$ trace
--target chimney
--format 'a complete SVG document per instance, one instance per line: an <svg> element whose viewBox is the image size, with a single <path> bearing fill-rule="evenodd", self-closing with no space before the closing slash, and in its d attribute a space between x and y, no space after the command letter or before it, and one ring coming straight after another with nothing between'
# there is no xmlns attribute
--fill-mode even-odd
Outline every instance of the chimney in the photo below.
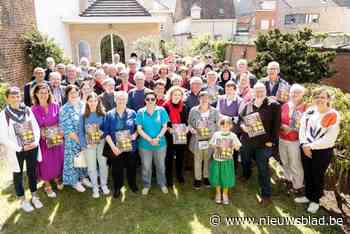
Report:
<svg viewBox="0 0 350 234"><path fill-rule="evenodd" d="M192 19L200 19L201 17L201 7L200 7L196 4L194 4L191 9L191 15Z"/></svg>

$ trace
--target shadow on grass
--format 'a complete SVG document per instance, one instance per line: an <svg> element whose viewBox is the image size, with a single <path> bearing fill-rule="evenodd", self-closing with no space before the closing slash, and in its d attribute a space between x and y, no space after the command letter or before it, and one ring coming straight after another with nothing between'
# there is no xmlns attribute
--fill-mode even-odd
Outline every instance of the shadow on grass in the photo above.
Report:
<svg viewBox="0 0 350 234"><path fill-rule="evenodd" d="M192 188L191 173L186 174L187 181L185 185L176 185L175 191L171 189L168 194L163 194L157 186L152 187L148 196L144 196L139 193L135 194L126 189L124 198L114 199L110 196L102 196L98 199L92 199L90 190L84 193L79 193L68 187L59 193L56 199L48 198L40 188L39 194L44 205L41 209L28 214L13 208L16 204L12 185L1 190L1 197L7 199L8 207L14 210L11 215L7 218L3 227L3 233L202 233L307 233L342 233L340 227L334 226L300 226L296 225L282 226L245 224L228 226L224 224L225 217L299 217L303 215L308 216L303 205L294 204L292 196L288 196L283 187L273 183L273 195L274 203L267 207L260 207L255 200L258 190L256 171L247 184L239 184L232 190L230 206L216 205L213 200L214 194L213 189L203 188L197 191ZM210 217L215 214L221 216L221 223L215 227L210 224ZM325 212L321 210L315 217L328 216Z"/></svg>

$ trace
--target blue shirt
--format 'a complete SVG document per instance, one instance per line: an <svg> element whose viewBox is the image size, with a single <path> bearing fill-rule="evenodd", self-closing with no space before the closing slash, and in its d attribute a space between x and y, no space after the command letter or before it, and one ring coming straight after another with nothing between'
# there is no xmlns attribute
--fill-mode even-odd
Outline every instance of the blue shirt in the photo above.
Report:
<svg viewBox="0 0 350 234"><path fill-rule="evenodd" d="M136 119L136 123L137 125L142 127L143 130L149 137L154 138L158 136L161 131L162 127L169 122L169 118L167 113L165 109L162 107L157 106L151 116L148 112L147 113L146 107L141 108L137 113ZM166 140L164 136L163 135L160 139L159 144L158 146L154 146L152 145L146 140L142 137L140 137L139 142L139 146L141 149L148 150L159 150L166 146Z"/></svg>
<svg viewBox="0 0 350 234"><path fill-rule="evenodd" d="M107 113L102 129L104 133L104 137L108 135L111 137L115 145L116 141L116 132L123 130L129 130L130 134L134 134L136 131L136 125L135 121L136 117L136 112L133 110L127 108L121 116L117 113L115 108L114 108ZM136 151L136 141L135 139L132 143L133 147L133 151Z"/></svg>
<svg viewBox="0 0 350 234"><path fill-rule="evenodd" d="M130 89L129 95L127 107L128 105L128 109L129 108L134 110L137 111L141 108L144 107L145 103L145 88L141 90L135 88L131 90Z"/></svg>
<svg viewBox="0 0 350 234"><path fill-rule="evenodd" d="M102 125L103 125L104 120L104 116L100 116L95 113L97 112L92 112L94 113L90 113L90 114L86 119L83 114L82 116L81 114L79 121L79 134L80 144L82 148L86 148L87 144L86 138L86 134L85 127L88 124L96 124L101 127L100 128L100 130ZM85 119L85 126L84 124L84 117Z"/></svg>

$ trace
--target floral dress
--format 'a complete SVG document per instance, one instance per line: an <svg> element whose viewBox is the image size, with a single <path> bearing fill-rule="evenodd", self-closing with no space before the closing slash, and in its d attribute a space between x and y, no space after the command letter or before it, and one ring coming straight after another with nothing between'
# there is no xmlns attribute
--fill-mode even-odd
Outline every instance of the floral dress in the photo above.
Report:
<svg viewBox="0 0 350 234"><path fill-rule="evenodd" d="M75 168L74 165L74 157L80 152L81 148L77 142L73 140L68 137L69 133L74 132L78 135L79 127L79 118L81 111L83 108L83 104L79 102L79 110L76 110L71 103L67 102L60 110L60 125L63 130L65 142L64 147L64 155L63 178L63 183L66 185L74 185L78 182L80 177L84 177L87 176L87 169Z"/></svg>

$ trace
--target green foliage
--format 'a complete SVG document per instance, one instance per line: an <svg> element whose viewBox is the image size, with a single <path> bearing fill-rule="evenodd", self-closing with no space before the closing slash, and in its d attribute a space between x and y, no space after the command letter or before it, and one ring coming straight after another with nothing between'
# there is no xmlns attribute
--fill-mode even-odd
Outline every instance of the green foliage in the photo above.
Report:
<svg viewBox="0 0 350 234"><path fill-rule="evenodd" d="M26 45L26 53L28 57L29 61L33 67L46 67L46 57L53 57L56 63L67 63L71 62L66 58L64 57L64 53L62 49L57 45L54 39L48 37L48 36L41 33L34 27L30 32L24 34L23 39Z"/></svg>
<svg viewBox="0 0 350 234"><path fill-rule="evenodd" d="M0 110L2 110L5 105L5 90L6 92L7 84L5 83L0 83Z"/></svg>
<svg viewBox="0 0 350 234"><path fill-rule="evenodd" d="M175 40L171 40L163 41L163 39L160 43L160 49L161 53L164 58L174 54L176 53L176 44Z"/></svg>
<svg viewBox="0 0 350 234"><path fill-rule="evenodd" d="M192 44L190 52L192 56L202 55L202 56L206 54L212 54L215 58L216 61L224 61L225 57L225 52L228 41L224 40L215 40L209 35L207 34L196 37L195 36L192 40Z"/></svg>
<svg viewBox="0 0 350 234"><path fill-rule="evenodd" d="M332 51L320 51L309 46L310 41L316 38L319 40L323 38L322 36L313 34L310 29L305 29L296 33L282 33L277 29L274 30L270 31L266 34L260 34L255 42L257 53L256 59L253 63L253 71L258 77L262 77L266 76L266 68L268 63L275 60L280 63L281 73L284 78L291 83L317 82L323 78L332 76L335 71L328 66L335 58L336 53Z"/></svg>
<svg viewBox="0 0 350 234"><path fill-rule="evenodd" d="M159 57L160 53L160 38L156 36L149 36L147 37L142 37L136 40L133 44L133 51L137 53L138 56L145 58L156 56Z"/></svg>

